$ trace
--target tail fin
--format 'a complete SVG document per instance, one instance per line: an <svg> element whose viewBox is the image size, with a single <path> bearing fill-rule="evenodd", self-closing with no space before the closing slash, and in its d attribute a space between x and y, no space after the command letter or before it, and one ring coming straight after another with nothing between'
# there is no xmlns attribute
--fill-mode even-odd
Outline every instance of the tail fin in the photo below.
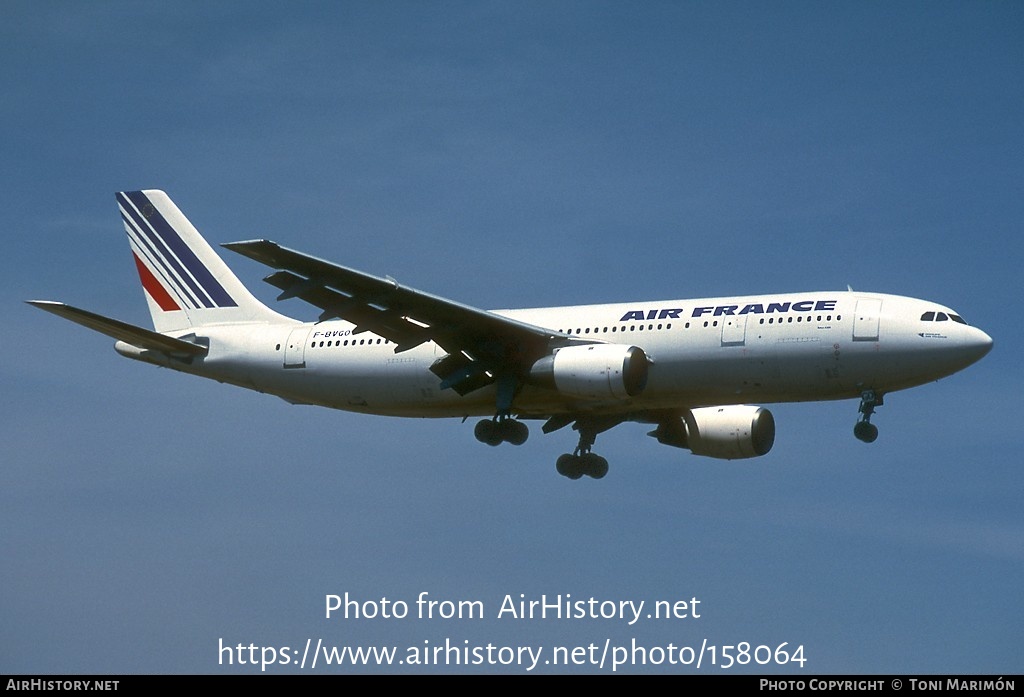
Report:
<svg viewBox="0 0 1024 697"><path fill-rule="evenodd" d="M119 192L116 196L155 328L159 332L173 331L210 324L288 321L285 317L268 308L250 293L166 194L157 190Z"/></svg>

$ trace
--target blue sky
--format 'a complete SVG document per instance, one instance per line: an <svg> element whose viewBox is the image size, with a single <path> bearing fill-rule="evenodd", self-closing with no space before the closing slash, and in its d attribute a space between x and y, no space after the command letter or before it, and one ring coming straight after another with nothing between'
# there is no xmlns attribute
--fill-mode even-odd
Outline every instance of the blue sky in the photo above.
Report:
<svg viewBox="0 0 1024 697"><path fill-rule="evenodd" d="M1024 542L1020 364L1013 358L1024 337L1013 313L1022 282L1024 8L1015 3L418 3L5 3L0 10L2 219L8 242L0 280L10 343L4 367L3 467L0 471L0 673L216 673L254 670L218 663L218 643L297 647L312 642L403 647L445 642L518 646L738 644L805 646L805 673L1021 673ZM105 338L32 309L24 299L57 299L141 325L150 321L114 203L115 190L164 188L212 243L262 237L475 306L493 308L853 288L927 298L952 307L995 338L995 350L979 364L935 384L888 396L875 418L882 435L870 447L852 438L857 402L773 405L779 432L772 453L758 460L722 463L658 445L635 423L600 435L597 449L613 467L605 480L572 482L555 474L553 460L575 444L570 433L534 434L522 448L481 446L459 420L396 420L309 408L123 360ZM683 620L514 620L495 617L505 594L605 600L701 600L702 617ZM324 619L325 594L412 602L424 590L437 600L481 600L487 616L473 621ZM274 302L261 266L225 251L227 264L266 302ZM307 320L317 311L291 299L276 309ZM801 672L796 666L714 669L699 672ZM646 665L630 672L696 672L693 667ZM520 666L460 668L520 674Z"/></svg>

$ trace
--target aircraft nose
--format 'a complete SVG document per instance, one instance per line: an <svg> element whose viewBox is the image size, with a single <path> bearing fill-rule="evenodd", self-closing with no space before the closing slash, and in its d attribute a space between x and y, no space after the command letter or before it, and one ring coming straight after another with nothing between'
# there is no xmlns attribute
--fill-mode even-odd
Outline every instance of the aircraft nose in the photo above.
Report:
<svg viewBox="0 0 1024 697"><path fill-rule="evenodd" d="M971 364L979 360L989 353L993 346L993 340L987 333L975 327L971 327L971 332L965 339L963 343L963 349Z"/></svg>

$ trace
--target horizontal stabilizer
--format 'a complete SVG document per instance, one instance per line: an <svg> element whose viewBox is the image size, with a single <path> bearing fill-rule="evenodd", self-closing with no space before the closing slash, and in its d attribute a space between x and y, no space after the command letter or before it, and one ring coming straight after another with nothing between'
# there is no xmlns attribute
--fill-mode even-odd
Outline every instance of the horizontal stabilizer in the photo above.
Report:
<svg viewBox="0 0 1024 697"><path fill-rule="evenodd" d="M26 301L31 305L142 349L148 349L174 355L198 356L207 354L207 347L179 339L80 309L55 301L38 301Z"/></svg>

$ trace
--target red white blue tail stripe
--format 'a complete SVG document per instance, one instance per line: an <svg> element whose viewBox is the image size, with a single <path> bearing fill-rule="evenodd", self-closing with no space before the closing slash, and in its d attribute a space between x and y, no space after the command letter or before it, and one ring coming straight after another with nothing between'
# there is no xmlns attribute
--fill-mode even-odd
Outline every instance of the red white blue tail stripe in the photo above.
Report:
<svg viewBox="0 0 1024 697"><path fill-rule="evenodd" d="M125 229L130 241L142 284L155 303L164 311L234 307L238 304L143 191L116 193Z"/></svg>

